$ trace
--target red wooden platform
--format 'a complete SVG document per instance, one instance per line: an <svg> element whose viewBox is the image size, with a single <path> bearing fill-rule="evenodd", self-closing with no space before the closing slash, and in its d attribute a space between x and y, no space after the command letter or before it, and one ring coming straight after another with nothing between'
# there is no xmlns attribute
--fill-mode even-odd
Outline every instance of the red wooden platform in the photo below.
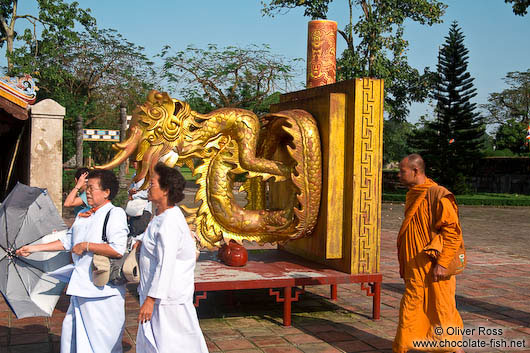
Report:
<svg viewBox="0 0 530 353"><path fill-rule="evenodd" d="M284 308L283 325L291 326L291 302L299 300L299 295L303 293L305 285L330 285L332 301L337 299L337 285L343 283L361 283L361 289L366 291L367 295L373 297L373 319L380 319L380 295L382 279L382 274L378 273L372 274L360 274L352 275L331 269L323 265L307 260L277 249L269 249L265 250L249 250L249 262L243 267L229 267L222 263L216 258L217 252L202 252L197 262L195 273L195 306L199 306L199 300L207 298L207 292L214 291L255 289L268 288L270 296L275 296L276 302L283 302ZM280 295L283 288L283 297Z"/></svg>

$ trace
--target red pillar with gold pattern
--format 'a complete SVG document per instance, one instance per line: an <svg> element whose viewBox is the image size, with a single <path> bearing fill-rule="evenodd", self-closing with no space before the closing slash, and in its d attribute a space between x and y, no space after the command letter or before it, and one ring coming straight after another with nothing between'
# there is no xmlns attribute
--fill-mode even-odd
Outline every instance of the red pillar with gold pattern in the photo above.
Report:
<svg viewBox="0 0 530 353"><path fill-rule="evenodd" d="M307 88L315 87L335 83L336 81L336 50L337 28L337 22L326 20L315 20L308 23L307 71Z"/></svg>

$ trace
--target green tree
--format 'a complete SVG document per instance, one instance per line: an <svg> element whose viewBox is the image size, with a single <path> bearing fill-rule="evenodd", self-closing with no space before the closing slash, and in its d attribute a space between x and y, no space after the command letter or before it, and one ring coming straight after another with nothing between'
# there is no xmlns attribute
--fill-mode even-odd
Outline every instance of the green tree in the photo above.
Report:
<svg viewBox="0 0 530 353"><path fill-rule="evenodd" d="M39 99L51 98L66 107L67 114L64 121L64 160L68 160L75 152L75 122L78 116L83 117L85 127L119 129L119 105L124 102L129 110L145 100L146 93L153 85L154 80L153 63L149 61L143 52L143 48L128 41L117 32L110 29L78 33L65 39L62 33L47 31L38 42L26 37L25 44L16 49L13 54L14 73L19 74L26 72L34 72L39 80ZM106 162L110 144L98 143L92 146L98 162ZM36 56L34 46L40 47Z"/></svg>
<svg viewBox="0 0 530 353"><path fill-rule="evenodd" d="M493 135L491 135L486 131L485 130L482 140L482 145L483 147L482 152L483 157L487 157L495 155L495 139Z"/></svg>
<svg viewBox="0 0 530 353"><path fill-rule="evenodd" d="M525 136L527 127L530 122L530 69L525 72L509 72L504 79L508 87L500 92L496 92L489 94L488 103L480 106L486 111L485 119L488 124L497 126L495 136L495 146L497 151L509 150L513 154L524 154L528 152Z"/></svg>
<svg viewBox="0 0 530 353"><path fill-rule="evenodd" d="M504 79L508 87L501 92L496 92L489 94L488 103L480 106L486 111L485 119L488 124L502 124L508 121L512 120L523 123L530 123L530 69L525 72L509 72Z"/></svg>
<svg viewBox="0 0 530 353"><path fill-rule="evenodd" d="M260 47L254 45L243 48L231 46L219 48L214 44L210 44L206 49L202 49L189 46L184 50L170 53L170 47L165 47L162 51L161 55L164 65L163 76L180 90L185 99L194 103L199 111L224 107L239 107L259 111L263 109L262 105L270 100L272 94L282 89L288 90L294 76L294 66L298 60L288 60L281 56L272 54L267 44Z"/></svg>
<svg viewBox="0 0 530 353"><path fill-rule="evenodd" d="M468 50L464 45L464 36L455 21L451 26L446 40L439 53L439 61L437 67L437 81L434 96L437 102L435 110L435 119L431 121L423 120L422 125L411 139L411 144L418 152L422 154L429 168L430 174L456 192L465 192L465 179L472 175L474 167L481 156L484 139L484 127L481 116L475 112L477 105L470 100L477 94L473 84L474 79L467 70Z"/></svg>
<svg viewBox="0 0 530 353"><path fill-rule="evenodd" d="M337 74L339 81L356 77L375 77L385 79L385 109L391 119L405 120L409 112L409 105L413 102L422 102L427 98L433 82L434 76L428 68L424 68L422 73L408 64L407 53L408 43L404 38L404 21L409 20L425 25L431 25L442 22L441 18L447 6L438 0L348 0L349 15L348 22L344 28L338 31L347 43L347 48L339 58L337 63L338 67ZM272 16L296 8L304 8L304 15L316 19L326 19L329 5L333 0L300 1L296 0L272 0L263 3L262 14ZM354 24L354 14L355 10L359 10L359 17ZM355 46L354 37L358 37L359 41Z"/></svg>
<svg viewBox="0 0 530 353"><path fill-rule="evenodd" d="M505 0L505 3L511 3L514 5L512 6L514 14L518 15L523 16L527 14L527 9L530 5L530 0Z"/></svg>
<svg viewBox="0 0 530 353"><path fill-rule="evenodd" d="M511 151L514 155L524 155L528 154L528 147L525 143L526 139L527 124L513 119L509 119L509 120L500 125L497 130L495 134L495 146L497 150L503 150L507 149Z"/></svg>
<svg viewBox="0 0 530 353"><path fill-rule="evenodd" d="M384 120L383 139L383 163L386 164L392 162L398 162L412 152L408 143L409 138L413 130L413 125L405 121L401 121L394 119Z"/></svg>
<svg viewBox="0 0 530 353"><path fill-rule="evenodd" d="M22 14L18 13L18 0L3 0L0 5L0 46L6 45L6 54L8 65L8 73L10 74L13 68L13 64L12 59L15 48L14 44L17 39L25 39L30 38L36 44L37 42L37 28L42 26L42 36L44 37L50 32L65 38L76 36L74 28L77 23L87 29L94 26L96 22L94 18L90 15L90 10L80 9L77 2L66 3L62 0L35 0L38 7L38 14ZM27 26L22 33L15 32L15 24L23 20ZM33 45L34 55L38 54L39 46Z"/></svg>

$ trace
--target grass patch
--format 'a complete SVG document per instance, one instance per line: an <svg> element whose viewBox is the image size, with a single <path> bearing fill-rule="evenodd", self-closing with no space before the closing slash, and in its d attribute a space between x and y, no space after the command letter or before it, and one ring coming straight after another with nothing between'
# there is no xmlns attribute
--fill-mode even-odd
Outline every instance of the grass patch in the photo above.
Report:
<svg viewBox="0 0 530 353"><path fill-rule="evenodd" d="M128 200L128 193L127 189L120 188L120 189L115 197L112 202L114 205L119 207L126 208Z"/></svg>
<svg viewBox="0 0 530 353"><path fill-rule="evenodd" d="M179 169L186 181L195 181L198 177L194 176L196 177L193 176L191 170L186 166L181 166L183 167L179 167Z"/></svg>
<svg viewBox="0 0 530 353"><path fill-rule="evenodd" d="M530 195L510 194L476 193L478 194L462 195L456 195L456 200L459 205L472 205L495 206L526 206L530 207ZM405 202L405 194L397 193L383 193L383 201L388 202Z"/></svg>
<svg viewBox="0 0 530 353"><path fill-rule="evenodd" d="M503 206L530 206L530 195L508 194L501 194L479 193L481 194L465 195L457 195L456 197L458 204L469 205L480 205Z"/></svg>
<svg viewBox="0 0 530 353"><path fill-rule="evenodd" d="M265 253L269 251L269 249L250 249L246 251L250 254L260 254Z"/></svg>
<svg viewBox="0 0 530 353"><path fill-rule="evenodd" d="M403 202L404 204L406 197L406 195L401 193L383 193L383 194L382 198L383 202Z"/></svg>

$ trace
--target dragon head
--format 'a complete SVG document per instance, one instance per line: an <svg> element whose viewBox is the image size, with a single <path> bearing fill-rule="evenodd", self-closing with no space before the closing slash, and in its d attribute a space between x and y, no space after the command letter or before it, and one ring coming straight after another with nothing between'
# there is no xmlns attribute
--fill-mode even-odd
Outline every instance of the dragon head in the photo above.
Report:
<svg viewBox="0 0 530 353"><path fill-rule="evenodd" d="M147 188L154 166L160 161L173 168L178 162L180 151L183 147L189 129L186 118L191 115L191 109L187 103L171 98L167 93L151 90L148 95L146 102L134 110L132 118L125 141L117 143L112 146L118 152L109 163L95 167L99 169L113 169L131 157L139 163L139 169L134 180L137 181L145 178L142 188Z"/></svg>

